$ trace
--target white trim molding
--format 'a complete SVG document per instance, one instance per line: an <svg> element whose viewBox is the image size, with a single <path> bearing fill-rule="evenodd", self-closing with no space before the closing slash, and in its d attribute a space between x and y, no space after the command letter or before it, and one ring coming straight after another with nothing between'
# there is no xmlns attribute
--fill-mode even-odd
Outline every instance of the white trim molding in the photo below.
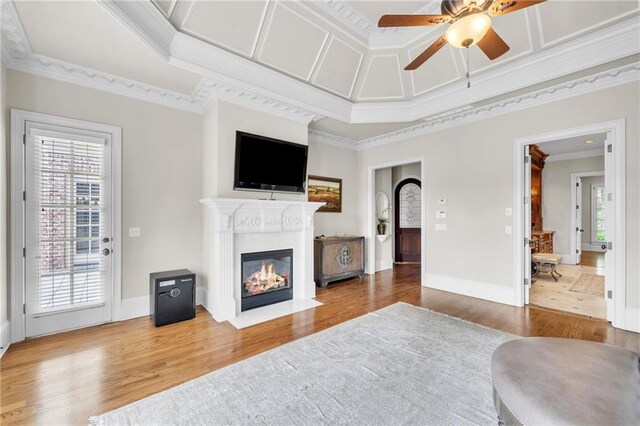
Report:
<svg viewBox="0 0 640 426"><path fill-rule="evenodd" d="M0 323L0 359L5 354L9 347L11 343L11 337L10 322L6 320Z"/></svg>
<svg viewBox="0 0 640 426"><path fill-rule="evenodd" d="M426 273L426 279L423 285L425 287L449 292L509 305L514 305L513 294L513 287L509 285L501 285L490 283L443 275L430 273Z"/></svg>
<svg viewBox="0 0 640 426"><path fill-rule="evenodd" d="M592 150L582 151L577 152L558 154L553 154L548 156L545 160L546 163L560 161L588 158L594 157L603 156L604 154L602 149L596 149Z"/></svg>
<svg viewBox="0 0 640 426"><path fill-rule="evenodd" d="M626 307L625 318L626 329L633 332L640 333L640 309L638 308Z"/></svg>

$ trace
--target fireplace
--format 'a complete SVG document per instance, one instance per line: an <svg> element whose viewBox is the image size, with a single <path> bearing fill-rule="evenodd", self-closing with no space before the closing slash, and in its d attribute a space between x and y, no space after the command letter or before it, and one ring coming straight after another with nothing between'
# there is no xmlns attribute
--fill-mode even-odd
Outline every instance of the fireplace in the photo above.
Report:
<svg viewBox="0 0 640 426"><path fill-rule="evenodd" d="M259 307L293 299L293 249L287 249L249 253L242 253L241 258L241 311L245 311Z"/></svg>

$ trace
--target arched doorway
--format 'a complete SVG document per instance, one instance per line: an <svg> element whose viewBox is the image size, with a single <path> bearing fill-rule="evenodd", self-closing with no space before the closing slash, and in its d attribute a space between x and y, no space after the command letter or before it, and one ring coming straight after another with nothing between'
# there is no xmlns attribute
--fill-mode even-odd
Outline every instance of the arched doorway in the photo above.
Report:
<svg viewBox="0 0 640 426"><path fill-rule="evenodd" d="M421 183L418 179L412 178L403 179L397 186L394 195L394 210L395 250L394 259L396 263L420 263L421 257Z"/></svg>

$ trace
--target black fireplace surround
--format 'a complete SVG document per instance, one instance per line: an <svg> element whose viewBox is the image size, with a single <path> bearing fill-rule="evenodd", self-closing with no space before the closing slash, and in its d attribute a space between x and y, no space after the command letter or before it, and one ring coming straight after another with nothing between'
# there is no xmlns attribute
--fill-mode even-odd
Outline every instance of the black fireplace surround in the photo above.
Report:
<svg viewBox="0 0 640 426"><path fill-rule="evenodd" d="M285 249L241 254L241 312L267 305L293 299L293 249Z"/></svg>

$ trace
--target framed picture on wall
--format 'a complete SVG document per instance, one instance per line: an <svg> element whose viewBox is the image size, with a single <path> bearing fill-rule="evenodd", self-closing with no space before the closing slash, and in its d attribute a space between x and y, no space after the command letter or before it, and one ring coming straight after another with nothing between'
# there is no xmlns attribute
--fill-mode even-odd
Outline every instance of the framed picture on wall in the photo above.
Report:
<svg viewBox="0 0 640 426"><path fill-rule="evenodd" d="M338 213L342 212L342 179L309 175L308 177L307 192L309 202L326 202L324 206L317 210L319 212L325 212Z"/></svg>

